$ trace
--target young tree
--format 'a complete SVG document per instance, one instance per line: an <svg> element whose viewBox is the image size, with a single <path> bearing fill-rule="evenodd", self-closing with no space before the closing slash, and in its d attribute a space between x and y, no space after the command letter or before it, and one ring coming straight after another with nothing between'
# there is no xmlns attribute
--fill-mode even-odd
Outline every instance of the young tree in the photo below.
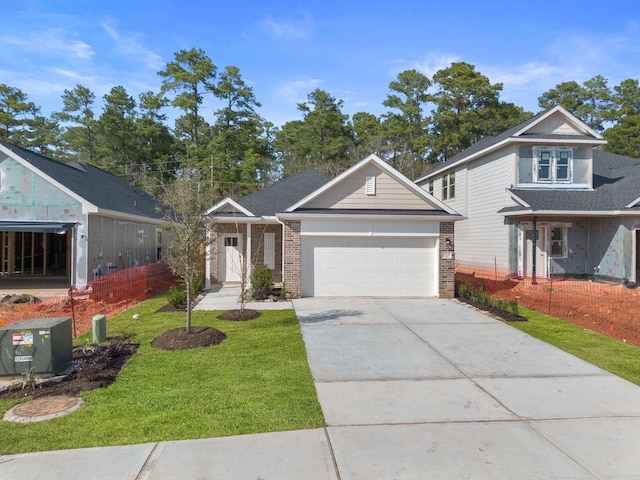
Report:
<svg viewBox="0 0 640 480"><path fill-rule="evenodd" d="M194 281L202 275L201 269L203 252L206 244L206 232L207 222L204 212L209 206L207 196L203 194L207 180L202 169L184 168L173 183L166 186L162 201L167 206L166 225L170 238L170 245L163 257L174 273L181 278L185 285L187 294L186 332L191 334L191 306Z"/></svg>

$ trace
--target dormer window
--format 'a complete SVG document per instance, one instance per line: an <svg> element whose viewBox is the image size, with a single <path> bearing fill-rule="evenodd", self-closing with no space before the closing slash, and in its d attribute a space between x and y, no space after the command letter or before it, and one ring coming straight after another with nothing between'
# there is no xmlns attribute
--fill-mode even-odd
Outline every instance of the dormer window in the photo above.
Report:
<svg viewBox="0 0 640 480"><path fill-rule="evenodd" d="M538 147L534 149L534 156L535 166L534 171L536 175L534 181L544 183L571 182L572 157L572 149L568 148L552 147Z"/></svg>

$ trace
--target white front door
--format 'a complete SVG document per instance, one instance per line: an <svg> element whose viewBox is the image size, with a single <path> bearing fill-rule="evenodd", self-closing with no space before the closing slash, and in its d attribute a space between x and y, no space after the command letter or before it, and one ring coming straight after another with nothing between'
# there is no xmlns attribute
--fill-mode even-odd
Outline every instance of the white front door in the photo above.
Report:
<svg viewBox="0 0 640 480"><path fill-rule="evenodd" d="M546 230L543 226L536 229L536 247L535 251L536 263L536 276L544 279L547 275L546 239ZM531 277L533 272L533 260L534 256L533 247L533 229L528 227L525 231L524 266L525 266L524 277Z"/></svg>
<svg viewBox="0 0 640 480"><path fill-rule="evenodd" d="M221 239L220 258L220 281L233 282L240 282L242 273L242 236L237 234L224 234Z"/></svg>

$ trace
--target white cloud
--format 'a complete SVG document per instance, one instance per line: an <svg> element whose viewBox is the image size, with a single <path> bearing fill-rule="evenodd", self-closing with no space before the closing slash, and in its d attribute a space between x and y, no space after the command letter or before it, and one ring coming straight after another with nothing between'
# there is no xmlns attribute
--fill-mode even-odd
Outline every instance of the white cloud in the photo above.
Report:
<svg viewBox="0 0 640 480"><path fill-rule="evenodd" d="M68 38L69 34L63 30L57 29L45 29L40 31L33 31L25 35L11 37L5 36L0 39L2 43L19 48L26 52L33 53L40 53L50 55L58 55L78 59L87 60L92 58L96 54L91 46L85 42L80 40Z"/></svg>
<svg viewBox="0 0 640 480"><path fill-rule="evenodd" d="M165 63L161 56L144 46L142 40L142 35L132 32L120 32L108 22L102 22L102 27L115 44L117 52L128 57L132 57L142 62L148 68L154 70L158 70L164 67Z"/></svg>
<svg viewBox="0 0 640 480"><path fill-rule="evenodd" d="M312 22L308 15L304 15L302 19L291 19L275 18L269 15L258 22L259 27L264 31L276 37L287 39L304 39L310 37L313 30Z"/></svg>
<svg viewBox="0 0 640 480"><path fill-rule="evenodd" d="M321 86L323 82L322 80L308 77L298 77L282 85L276 89L275 94L276 96L290 104L296 104L306 102L308 94Z"/></svg>

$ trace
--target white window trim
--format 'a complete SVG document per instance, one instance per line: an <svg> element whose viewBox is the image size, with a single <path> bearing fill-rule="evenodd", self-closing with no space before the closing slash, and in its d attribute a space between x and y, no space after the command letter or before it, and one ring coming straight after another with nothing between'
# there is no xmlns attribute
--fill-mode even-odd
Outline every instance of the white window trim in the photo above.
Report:
<svg viewBox="0 0 640 480"><path fill-rule="evenodd" d="M557 259L563 259L568 258L568 230L567 226L561 225L552 225L547 228L548 234L548 253L550 258ZM557 228L563 230L562 249L562 254L553 254L553 248L552 231Z"/></svg>
<svg viewBox="0 0 640 480"><path fill-rule="evenodd" d="M573 172L573 148L569 147L533 147L533 159L534 163L533 168L533 182L543 184L569 184L572 182ZM542 179L538 178L539 165L538 160L541 152L550 152L550 163L549 167L550 171L550 179ZM557 162L558 158L558 152L569 152L568 173L568 179L557 179L557 172L558 166Z"/></svg>
<svg viewBox="0 0 640 480"><path fill-rule="evenodd" d="M442 184L442 199L443 201L447 200L451 200L455 199L455 172L449 172L451 173L444 174L441 180ZM452 186L454 191L453 196L451 192ZM451 181L453 176L453 184Z"/></svg>

